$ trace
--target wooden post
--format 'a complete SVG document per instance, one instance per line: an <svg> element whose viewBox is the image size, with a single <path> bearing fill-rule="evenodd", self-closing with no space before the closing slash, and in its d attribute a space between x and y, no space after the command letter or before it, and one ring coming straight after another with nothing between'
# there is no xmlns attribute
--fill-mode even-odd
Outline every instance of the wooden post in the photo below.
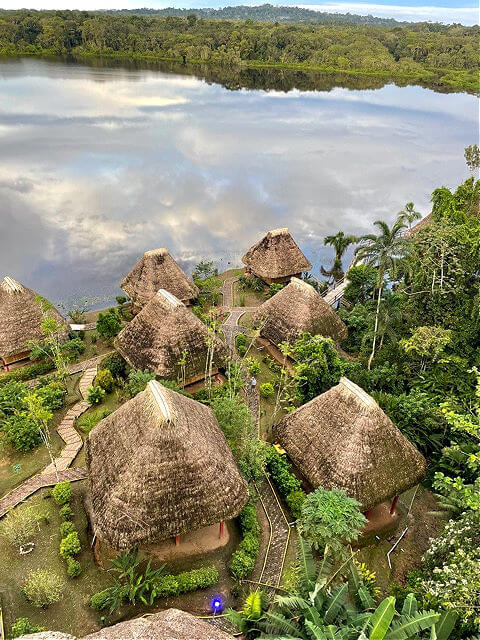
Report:
<svg viewBox="0 0 480 640"><path fill-rule="evenodd" d="M224 521L220 521L219 528L219 538L222 538L224 534L224 527L225 523Z"/></svg>
<svg viewBox="0 0 480 640"><path fill-rule="evenodd" d="M365 516L368 521L371 513L371 510L367 510L364 514L364 516Z"/></svg>
<svg viewBox="0 0 480 640"><path fill-rule="evenodd" d="M180 535L178 534L176 535L175 536L175 546L179 546L180 544Z"/></svg>
<svg viewBox="0 0 480 640"><path fill-rule="evenodd" d="M394 515L396 510L396 508L399 498L398 494L397 496L395 496L392 502L390 510L390 515Z"/></svg>

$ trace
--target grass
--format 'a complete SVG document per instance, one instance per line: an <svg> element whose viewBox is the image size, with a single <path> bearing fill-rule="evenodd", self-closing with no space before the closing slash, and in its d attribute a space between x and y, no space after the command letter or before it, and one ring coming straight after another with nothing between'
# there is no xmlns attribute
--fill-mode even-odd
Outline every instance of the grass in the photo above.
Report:
<svg viewBox="0 0 480 640"><path fill-rule="evenodd" d="M265 294L268 289L267 288L262 292L257 292L250 289L243 290L240 285L240 283L236 282L233 287L234 299L234 306L239 307L243 306L248 307L257 307L263 303L267 299Z"/></svg>

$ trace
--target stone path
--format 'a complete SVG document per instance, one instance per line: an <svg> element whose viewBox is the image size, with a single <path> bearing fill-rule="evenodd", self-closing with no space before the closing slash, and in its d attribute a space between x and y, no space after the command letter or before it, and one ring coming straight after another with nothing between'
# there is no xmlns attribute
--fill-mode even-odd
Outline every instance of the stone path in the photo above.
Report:
<svg viewBox="0 0 480 640"><path fill-rule="evenodd" d="M12 508L16 506L41 488L54 485L60 480L76 481L86 478L86 468L82 467L71 469L69 467L83 446L83 440L74 427L74 421L91 406L86 399L87 391L92 384L97 372L97 363L92 364L92 360L80 364L85 365L84 372L79 384L80 393L83 399L75 404L65 415L57 430L58 434L64 441L66 445L55 460L55 464L51 463L39 474L32 477L2 498L0 502L0 518ZM94 361L99 361L97 357Z"/></svg>
<svg viewBox="0 0 480 640"><path fill-rule="evenodd" d="M96 356L87 360L82 361L68 365L67 370L69 375L73 375L79 373L81 373L92 367L97 367L100 362L107 356L114 351L110 351L99 356ZM35 388L39 383L40 379L45 376L41 376L31 380L26 381L25 384L30 388ZM51 375L51 374L46 374L46 376Z"/></svg>
<svg viewBox="0 0 480 640"><path fill-rule="evenodd" d="M239 307L230 309L230 314L223 325L223 330L225 337L225 341L230 348L234 351L235 347L235 339L238 334L242 332L246 332L245 328L239 326L238 322L242 315L247 312L253 311L256 307Z"/></svg>

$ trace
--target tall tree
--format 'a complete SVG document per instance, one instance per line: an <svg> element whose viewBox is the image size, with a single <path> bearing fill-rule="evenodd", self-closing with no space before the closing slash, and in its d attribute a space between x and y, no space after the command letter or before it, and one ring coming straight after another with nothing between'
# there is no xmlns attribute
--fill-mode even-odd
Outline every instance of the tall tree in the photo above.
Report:
<svg viewBox="0 0 480 640"><path fill-rule="evenodd" d="M420 219L422 217L420 212L415 211L414 204L413 202L408 202L405 206L404 210L399 213L399 218L403 218L407 222L410 230L413 222Z"/></svg>
<svg viewBox="0 0 480 640"><path fill-rule="evenodd" d="M342 265L342 259L348 247L358 241L355 235L346 235L343 231L339 231L337 234L324 237L324 244L325 246L329 245L333 247L335 251L335 256L333 268L327 271L322 265L321 270L322 274L329 277L332 277L334 281L338 281L343 277L344 273Z"/></svg>
<svg viewBox="0 0 480 640"><path fill-rule="evenodd" d="M379 230L379 234L366 234L360 238L360 244L355 253L357 261L361 260L376 267L377 269L377 300L374 330L371 353L368 362L368 369L370 370L373 359L375 355L378 331L381 300L385 277L388 272L393 273L397 260L404 255L406 246L406 239L402 236L406 227L404 217L400 215L391 228L385 221L375 221L374 224Z"/></svg>

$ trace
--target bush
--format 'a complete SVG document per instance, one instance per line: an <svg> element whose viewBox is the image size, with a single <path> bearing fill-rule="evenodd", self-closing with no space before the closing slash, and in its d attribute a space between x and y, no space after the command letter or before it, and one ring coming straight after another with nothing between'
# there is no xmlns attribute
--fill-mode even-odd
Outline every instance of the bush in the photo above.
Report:
<svg viewBox="0 0 480 640"><path fill-rule="evenodd" d="M17 451L30 451L39 445L42 440L39 430L35 422L29 418L26 413L22 413L9 416L3 423L3 430L5 441Z"/></svg>
<svg viewBox="0 0 480 640"><path fill-rule="evenodd" d="M60 598L64 588L64 584L60 577L50 571L43 569L30 572L30 573L23 588L23 592L28 601L37 607L44 608L58 601Z"/></svg>
<svg viewBox="0 0 480 640"><path fill-rule="evenodd" d="M38 533L38 525L39 515L31 506L25 505L14 508L9 511L1 524L1 532L8 540L13 545L19 547L31 541L35 533Z"/></svg>
<svg viewBox="0 0 480 640"><path fill-rule="evenodd" d="M0 387L2 387L12 380L17 381L23 381L30 380L50 372L56 367L51 360L46 360L37 363L19 368L0 376Z"/></svg>
<svg viewBox="0 0 480 640"><path fill-rule="evenodd" d="M121 317L117 309L110 309L105 313L99 313L96 325L96 330L101 339L110 339L116 336L119 332L122 326L122 322Z"/></svg>
<svg viewBox="0 0 480 640"><path fill-rule="evenodd" d="M71 497L71 485L69 481L64 481L56 484L52 491L52 495L55 501L59 505L64 505L70 501Z"/></svg>
<svg viewBox="0 0 480 640"><path fill-rule="evenodd" d="M28 392L27 386L19 381L11 380L0 388L0 419L14 414L15 412L24 407L23 399Z"/></svg>
<svg viewBox="0 0 480 640"><path fill-rule="evenodd" d="M125 386L126 389L131 398L132 398L140 392L145 389L149 381L155 379L155 374L147 370L143 371L139 370L131 370L128 376L128 380Z"/></svg>
<svg viewBox="0 0 480 640"><path fill-rule="evenodd" d="M87 436L93 428L103 419L113 412L110 410L102 410L104 411L93 412L89 412L85 415L77 422L76 426L82 430Z"/></svg>
<svg viewBox="0 0 480 640"><path fill-rule="evenodd" d="M283 498L286 499L291 493L301 491L301 484L299 480L290 470L290 465L285 456L279 454L274 447L267 448L266 461L268 471L273 481Z"/></svg>
<svg viewBox="0 0 480 640"><path fill-rule="evenodd" d="M244 345L238 345L237 347L237 351L240 356L243 357L247 352L247 347Z"/></svg>
<svg viewBox="0 0 480 640"><path fill-rule="evenodd" d="M250 375L255 376L259 374L260 372L261 366L259 361L252 357L248 357L246 360L246 364L247 364Z"/></svg>
<svg viewBox="0 0 480 640"><path fill-rule="evenodd" d="M259 550L259 541L260 527L257 516L255 500L251 497L240 514L239 521L242 533L242 539L237 550L233 553L230 565L230 572L235 579L239 580L251 574L254 569Z"/></svg>
<svg viewBox="0 0 480 640"><path fill-rule="evenodd" d="M162 576L156 581L154 589L155 597L164 598L170 596L178 595L179 590L179 586L177 581L176 576L168 574L169 575Z"/></svg>
<svg viewBox="0 0 480 640"><path fill-rule="evenodd" d="M218 571L215 566L209 566L191 570L177 575L175 576L178 586L178 594L180 594L194 591L198 589L204 589L214 585L218 582L219 576Z"/></svg>
<svg viewBox="0 0 480 640"><path fill-rule="evenodd" d="M244 578L252 573L255 567L256 558L240 548L233 553L230 565L230 571L233 577L239 580Z"/></svg>
<svg viewBox="0 0 480 640"><path fill-rule="evenodd" d="M62 351L67 354L70 358L75 359L84 353L86 348L85 342L77 335L77 336L70 340L69 340L62 345Z"/></svg>
<svg viewBox="0 0 480 640"><path fill-rule="evenodd" d="M79 576L81 574L82 568L81 564L75 559L71 557L67 559L67 576L70 578L75 578Z"/></svg>
<svg viewBox="0 0 480 640"><path fill-rule="evenodd" d="M56 410L62 407L65 403L67 392L66 387L60 382L52 381L47 384L39 387L37 393L41 397L45 407L52 411Z"/></svg>
<svg viewBox="0 0 480 640"><path fill-rule="evenodd" d="M74 524L70 521L66 521L61 523L59 530L61 539L65 538L65 537L71 533L77 532Z"/></svg>
<svg viewBox="0 0 480 640"><path fill-rule="evenodd" d="M106 369L102 369L98 371L96 378L96 384L102 388L107 394L112 392L114 388L115 384L114 379L110 370Z"/></svg>
<svg viewBox="0 0 480 640"><path fill-rule="evenodd" d="M293 516L297 519L301 516L301 509L304 502L306 498L306 493L302 490L297 490L289 493L286 497L286 502Z"/></svg>
<svg viewBox="0 0 480 640"><path fill-rule="evenodd" d="M111 598L111 592L109 588L104 590L96 593L91 596L90 602L90 606L94 609L98 610L102 610L106 608L110 604Z"/></svg>
<svg viewBox="0 0 480 640"><path fill-rule="evenodd" d="M114 378L124 378L127 374L127 370L128 366L127 361L123 359L119 353L112 353L104 358L100 364L99 369L108 369Z"/></svg>
<svg viewBox="0 0 480 640"><path fill-rule="evenodd" d="M87 391L87 399L90 404L99 404L102 402L105 395L105 390L98 385L94 385L96 386L90 387Z"/></svg>
<svg viewBox="0 0 480 640"><path fill-rule="evenodd" d="M70 533L64 538L60 541L60 555L63 559L67 560L72 556L77 555L81 550L81 545L78 533L75 531Z"/></svg>
<svg viewBox="0 0 480 640"><path fill-rule="evenodd" d="M68 521L72 519L73 513L71 508L70 505L66 504L60 509L59 514L63 521Z"/></svg>
<svg viewBox="0 0 480 640"><path fill-rule="evenodd" d="M274 387L272 383L268 382L261 384L259 389L260 393L260 394L263 398L267 398L271 397L274 393Z"/></svg>
<svg viewBox="0 0 480 640"><path fill-rule="evenodd" d="M31 624L28 618L23 617L21 618L17 618L10 630L10 638L14 638L29 634L38 633L45 631L45 627L36 626Z"/></svg>

